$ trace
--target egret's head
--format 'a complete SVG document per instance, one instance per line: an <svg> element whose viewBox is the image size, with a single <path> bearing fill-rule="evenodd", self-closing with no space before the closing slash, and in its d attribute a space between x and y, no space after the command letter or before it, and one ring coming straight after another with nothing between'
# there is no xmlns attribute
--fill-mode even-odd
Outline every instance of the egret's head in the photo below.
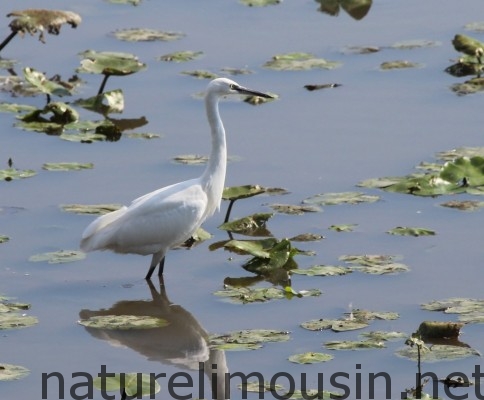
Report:
<svg viewBox="0 0 484 400"><path fill-rule="evenodd" d="M211 94L215 94L219 96L234 94L238 94L253 95L262 97L267 98L272 98L271 95L246 88L240 85L234 81L227 78L218 78L211 81L208 86L207 91L207 95Z"/></svg>

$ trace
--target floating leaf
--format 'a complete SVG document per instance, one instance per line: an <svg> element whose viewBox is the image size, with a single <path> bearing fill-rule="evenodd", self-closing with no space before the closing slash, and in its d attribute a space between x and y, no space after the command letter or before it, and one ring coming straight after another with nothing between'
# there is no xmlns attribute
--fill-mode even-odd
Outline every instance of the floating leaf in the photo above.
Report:
<svg viewBox="0 0 484 400"><path fill-rule="evenodd" d="M338 67L342 64L339 62L334 62L316 58L315 56L309 53L289 53L287 54L282 54L274 56L271 60L265 63L263 67L275 70L298 70L321 69L333 69Z"/></svg>
<svg viewBox="0 0 484 400"><path fill-rule="evenodd" d="M408 68L416 68L421 67L421 64L416 63L404 60L396 60L394 61L389 61L381 63L380 68L382 70L405 69Z"/></svg>
<svg viewBox="0 0 484 400"><path fill-rule="evenodd" d="M21 366L15 365L10 364L0 363L0 381L9 381L21 379L29 375L30 371L26 368Z"/></svg>
<svg viewBox="0 0 484 400"><path fill-rule="evenodd" d="M270 382L250 381L243 381L245 382L236 386L244 392L254 392L258 393L269 392L275 392L284 390L284 386L277 384L271 384Z"/></svg>
<svg viewBox="0 0 484 400"><path fill-rule="evenodd" d="M8 236L4 235L0 235L0 243L4 243L9 241L11 239Z"/></svg>
<svg viewBox="0 0 484 400"><path fill-rule="evenodd" d="M441 204L441 206L447 207L449 208L453 208L464 211L474 211L480 208L484 207L484 202L482 201L468 200L460 201L456 200L452 200Z"/></svg>
<svg viewBox="0 0 484 400"><path fill-rule="evenodd" d="M303 215L304 213L311 212L317 212L321 211L319 207L313 206L296 205L280 204L271 204L270 207L275 211L279 213L289 214L294 215Z"/></svg>
<svg viewBox="0 0 484 400"><path fill-rule="evenodd" d="M217 296L230 298L233 302L238 303L264 302L273 299L281 299L287 297L285 290L273 287L265 288L256 288L236 287L225 284L223 290L213 293ZM298 292L302 295L296 297L318 296L322 293L318 290L313 289L313 290Z"/></svg>
<svg viewBox="0 0 484 400"><path fill-rule="evenodd" d="M129 398L140 398L143 396L153 396L161 390L161 388L157 381L153 378L152 374L132 373L118 373L108 376L104 375L101 377L94 378L93 385L96 389L101 390L104 396L104 392L115 391L121 393L124 391Z"/></svg>
<svg viewBox="0 0 484 400"><path fill-rule="evenodd" d="M329 341L324 343L324 347L331 350L358 350L373 349L377 349L386 348L384 342L377 341L371 340L363 340L359 341Z"/></svg>
<svg viewBox="0 0 484 400"><path fill-rule="evenodd" d="M242 186L238 186L228 187L224 188L222 196L223 200L237 200L252 197L266 192L266 189L258 185L244 185Z"/></svg>
<svg viewBox="0 0 484 400"><path fill-rule="evenodd" d="M136 28L131 29L124 29L115 31L113 34L116 38L120 40L132 42L149 41L169 41L178 40L186 36L185 34L178 32L173 32L161 31L152 29Z"/></svg>
<svg viewBox="0 0 484 400"><path fill-rule="evenodd" d="M403 41L394 43L390 47L394 49L404 50L408 50L412 49L421 48L435 47L441 45L441 44L442 43L431 40L410 40L406 41Z"/></svg>
<svg viewBox="0 0 484 400"><path fill-rule="evenodd" d="M265 229L265 225L268 220L275 214L272 213L258 213L239 219L227 222L219 226L219 229L228 231L233 232L248 234L254 234L259 231Z"/></svg>
<svg viewBox="0 0 484 400"><path fill-rule="evenodd" d="M83 259L87 256L83 252L75 250L62 250L54 252L50 252L34 255L29 258L29 261L34 262L46 262L50 264L66 263L78 261Z"/></svg>
<svg viewBox="0 0 484 400"><path fill-rule="evenodd" d="M15 168L11 167L3 170L0 170L0 178L1 180L10 181L15 179L19 179L28 178L36 175L36 172L33 170L19 170Z"/></svg>
<svg viewBox="0 0 484 400"><path fill-rule="evenodd" d="M114 113L122 113L124 109L124 98L123 91L120 89L108 91L87 99L80 99L76 101L77 105L85 109L97 112L103 115L106 115Z"/></svg>
<svg viewBox="0 0 484 400"><path fill-rule="evenodd" d="M422 309L430 311L443 311L446 313L454 313L459 314L459 321L467 323L484 323L484 299L453 298L440 301L434 301L421 305Z"/></svg>
<svg viewBox="0 0 484 400"><path fill-rule="evenodd" d="M458 83L451 86L452 91L459 95L464 95L473 94L479 92L484 91L484 78L476 77L462 83Z"/></svg>
<svg viewBox="0 0 484 400"><path fill-rule="evenodd" d="M5 102L1 102L0 105L0 112L5 112L18 113L16 114L27 112L31 112L37 109L36 108L36 107L29 105L10 103Z"/></svg>
<svg viewBox="0 0 484 400"><path fill-rule="evenodd" d="M162 318L144 315L139 316L131 315L101 315L97 316L93 316L87 319L77 321L79 324L89 328L113 330L132 330L160 328L169 325L168 321Z"/></svg>
<svg viewBox="0 0 484 400"><path fill-rule="evenodd" d="M354 270L366 273L379 275L382 274L404 272L409 271L409 268L403 264L394 262L397 256L387 255L346 255L339 257L339 259L351 265L351 269Z"/></svg>
<svg viewBox="0 0 484 400"><path fill-rule="evenodd" d="M467 30L469 30L481 33L484 32L484 22L473 22L465 25L464 28Z"/></svg>
<svg viewBox="0 0 484 400"><path fill-rule="evenodd" d="M240 0L241 3L247 6L252 7L263 7L271 5L275 5L279 4L283 1L281 0Z"/></svg>
<svg viewBox="0 0 484 400"><path fill-rule="evenodd" d="M262 347L262 343L273 342L284 342L290 340L289 332L263 329L251 329L249 330L235 331L219 335L211 335L209 339L210 345L213 348L224 350L254 350Z"/></svg>
<svg viewBox="0 0 484 400"><path fill-rule="evenodd" d="M288 358L290 362L301 364L311 364L325 362L332 360L334 356L324 353L307 352L307 353L298 354L292 355Z"/></svg>
<svg viewBox="0 0 484 400"><path fill-rule="evenodd" d="M38 323L38 319L36 317L12 312L2 312L0 315L0 330L25 328L32 326Z"/></svg>
<svg viewBox="0 0 484 400"><path fill-rule="evenodd" d="M397 227L388 231L387 233L394 235L407 236L412 236L416 237L421 236L430 236L435 235L435 231L429 229L413 227Z"/></svg>
<svg viewBox="0 0 484 400"><path fill-rule="evenodd" d="M44 74L31 68L27 67L23 69L25 80L37 88L40 92L51 95L62 96L68 96L72 93L64 86L54 81L47 79Z"/></svg>
<svg viewBox="0 0 484 400"><path fill-rule="evenodd" d="M299 242L318 241L324 239L323 235L308 233L304 233L306 234L300 234L289 239L291 241Z"/></svg>
<svg viewBox="0 0 484 400"><path fill-rule="evenodd" d="M85 73L109 75L123 76L132 74L146 69L146 65L140 62L137 57L129 53L113 52L98 52L91 50L87 50L79 54L83 58L81 61L81 66L76 71L80 73Z"/></svg>
<svg viewBox="0 0 484 400"><path fill-rule="evenodd" d="M42 167L44 169L50 171L67 171L76 170L91 169L95 166L91 163L87 163L69 162L62 162L58 163L44 163Z"/></svg>
<svg viewBox="0 0 484 400"><path fill-rule="evenodd" d="M352 319L349 319L345 320L338 320L333 323L331 327L332 330L336 332L342 332L363 329L370 325L369 324L360 320Z"/></svg>
<svg viewBox="0 0 484 400"><path fill-rule="evenodd" d="M303 87L309 91L321 90L323 89L334 88L342 86L341 84L335 83L333 83L329 84L308 84Z"/></svg>
<svg viewBox="0 0 484 400"><path fill-rule="evenodd" d="M179 51L181 52L176 52L167 54L159 57L158 60L163 61L180 63L181 62L185 62L194 60L198 58L203 55L203 51Z"/></svg>
<svg viewBox="0 0 484 400"><path fill-rule="evenodd" d="M290 397L291 400L303 400L312 399L325 400L344 399L347 394L343 394L336 392L332 392L324 390L321 391L316 389L305 389L304 391L300 390L295 390Z"/></svg>
<svg viewBox="0 0 484 400"><path fill-rule="evenodd" d="M72 204L67 205L61 205L62 210L68 212L79 214L99 215L103 215L116 210L120 209L123 205L115 204L102 204L92 205Z"/></svg>
<svg viewBox="0 0 484 400"><path fill-rule="evenodd" d="M359 192L344 192L340 193L324 193L312 196L304 200L303 203L308 204L326 205L349 204L370 203L378 201L380 198L379 196L369 195Z"/></svg>
<svg viewBox="0 0 484 400"><path fill-rule="evenodd" d="M368 332L362 332L360 335L370 340L373 340L378 342L383 341L390 341L404 339L408 337L408 334L401 332L395 332L375 331L372 331Z"/></svg>
<svg viewBox="0 0 484 400"><path fill-rule="evenodd" d="M196 165L202 164L206 164L208 160L208 156L200 155L182 155L174 157L174 161L181 164Z"/></svg>
<svg viewBox="0 0 484 400"><path fill-rule="evenodd" d="M290 271L293 274L297 274L311 276L334 276L345 275L352 272L349 268L345 267L338 266L324 265L315 265L307 269L294 269Z"/></svg>
<svg viewBox="0 0 484 400"><path fill-rule="evenodd" d="M399 314L394 312L377 312L365 310L357 309L353 309L350 313L354 319L361 321L366 321L378 319L379 320L395 320L399 318Z"/></svg>
<svg viewBox="0 0 484 400"><path fill-rule="evenodd" d="M354 320L342 319L314 319L301 323L301 327L308 330L315 331L319 331L324 330L331 329L336 332L350 331L355 330L362 329L368 326L368 323Z"/></svg>
<svg viewBox="0 0 484 400"><path fill-rule="evenodd" d="M420 352L420 360L423 362L436 362L444 360L453 360L476 356L480 357L480 353L476 350L468 347L455 346L449 345L440 345L438 344L431 346L430 351ZM419 360L417 346L411 347L408 346L397 351L395 354L401 357L408 358L414 361Z"/></svg>
<svg viewBox="0 0 484 400"><path fill-rule="evenodd" d="M338 225L332 225L328 228L331 230L333 230L337 232L352 232L355 226L356 228L357 224L340 224Z"/></svg>
<svg viewBox="0 0 484 400"><path fill-rule="evenodd" d="M200 79L213 79L218 78L218 75L213 73L209 71L197 70L193 71L182 71L181 74L187 75Z"/></svg>

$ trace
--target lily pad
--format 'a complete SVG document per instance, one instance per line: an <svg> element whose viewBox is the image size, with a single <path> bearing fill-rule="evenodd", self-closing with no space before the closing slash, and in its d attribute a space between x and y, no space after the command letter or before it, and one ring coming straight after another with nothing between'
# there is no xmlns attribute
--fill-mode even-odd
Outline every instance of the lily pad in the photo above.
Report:
<svg viewBox="0 0 484 400"><path fill-rule="evenodd" d="M174 62L176 62L177 63L191 61L201 57L204 53L201 51L179 51L181 52L176 52L163 55L157 58L161 61Z"/></svg>
<svg viewBox="0 0 484 400"><path fill-rule="evenodd" d="M394 312L377 311L377 312L373 311L358 309L353 309L350 314L355 319L360 321L379 320L395 320L399 318L399 314Z"/></svg>
<svg viewBox="0 0 484 400"><path fill-rule="evenodd" d="M245 185L241 186L225 187L222 196L223 200L237 200L252 197L266 192L266 189L259 185Z"/></svg>
<svg viewBox="0 0 484 400"><path fill-rule="evenodd" d="M330 350L360 350L373 349L377 349L386 348L385 344L381 341L369 340L363 340L359 341L329 341L324 343L324 347Z"/></svg>
<svg viewBox="0 0 484 400"><path fill-rule="evenodd" d="M11 167L3 170L0 170L0 178L1 180L10 181L16 179L22 179L31 177L36 175L37 173L33 170L19 170L15 168Z"/></svg>
<svg viewBox="0 0 484 400"><path fill-rule="evenodd" d="M397 332L391 331L393 332L379 331L372 331L368 332L362 332L360 335L370 340L374 340L378 342L383 341L392 341L404 339L408 337L408 334L401 332Z"/></svg>
<svg viewBox="0 0 484 400"><path fill-rule="evenodd" d="M121 393L124 391L129 398L142 398L142 396L153 396L161 390L159 383L154 379L151 374L133 373L117 373L110 376L96 377L93 381L93 387L102 391L104 397L104 392L115 391Z"/></svg>
<svg viewBox="0 0 484 400"><path fill-rule="evenodd" d="M300 234L289 239L292 242L299 242L318 241L324 239L324 237L322 235L310 233L306 233L304 234Z"/></svg>
<svg viewBox="0 0 484 400"><path fill-rule="evenodd" d="M462 83L458 83L451 86L452 91L459 95L464 95L473 94L484 90L484 78L478 77L466 81Z"/></svg>
<svg viewBox="0 0 484 400"><path fill-rule="evenodd" d="M14 113L18 114L26 112L31 112L37 109L36 108L36 107L30 105L20 104L15 103L1 102L0 105L0 112L7 112Z"/></svg>
<svg viewBox="0 0 484 400"><path fill-rule="evenodd" d="M399 69L416 68L421 67L421 64L416 63L405 60L397 60L393 61L389 61L381 63L380 68L382 70L390 70Z"/></svg>
<svg viewBox="0 0 484 400"><path fill-rule="evenodd" d="M323 353L308 352L306 353L291 355L288 359L288 360L294 363L303 364L311 364L325 362L332 360L334 356L329 354Z"/></svg>
<svg viewBox="0 0 484 400"><path fill-rule="evenodd" d="M322 265L315 265L306 269L296 269L290 270L291 274L295 274L311 276L336 276L345 275L352 272L350 268L340 266Z"/></svg>
<svg viewBox="0 0 484 400"><path fill-rule="evenodd" d="M484 31L484 22L480 21L482 22L474 22L466 24L464 27L467 30L474 31L479 33L483 33Z"/></svg>
<svg viewBox="0 0 484 400"><path fill-rule="evenodd" d="M12 329L16 329L29 327L37 324L39 320L35 317L14 312L2 312L0 315L0 330Z"/></svg>
<svg viewBox="0 0 484 400"><path fill-rule="evenodd" d="M263 67L275 70L292 70L294 71L299 70L322 69L333 69L342 66L340 62L326 60L321 58L317 58L313 55L309 53L288 53L274 56L271 60L265 63Z"/></svg>
<svg viewBox="0 0 484 400"><path fill-rule="evenodd" d="M441 44L442 43L431 40L427 40L421 39L423 40L410 40L398 42L395 43L390 46L391 48L401 50L409 50L419 48L424 48L435 47L441 45Z"/></svg>
<svg viewBox="0 0 484 400"><path fill-rule="evenodd" d="M227 222L219 226L219 229L232 232L254 235L260 232L265 235L265 228L266 222L275 214L271 213L258 213L239 219Z"/></svg>
<svg viewBox="0 0 484 400"><path fill-rule="evenodd" d="M142 316L128 315L100 315L98 316L93 316L87 319L77 321L79 324L89 328L113 330L129 330L150 329L164 327L170 324L166 319L143 315Z"/></svg>
<svg viewBox="0 0 484 400"><path fill-rule="evenodd" d="M236 386L244 392L257 392L255 393L274 392L281 391L285 390L283 386L278 384L272 384L269 382L251 381L247 381L243 383Z"/></svg>
<svg viewBox="0 0 484 400"><path fill-rule="evenodd" d="M318 212L322 210L318 207L309 205L308 206L300 205L277 204L276 204L271 204L270 207L275 211L279 213L294 215L303 215L304 213L313 212Z"/></svg>
<svg viewBox="0 0 484 400"><path fill-rule="evenodd" d="M339 259L349 264L352 270L372 274L377 274L377 275L393 273L406 272L410 270L405 264L397 263L395 261L397 257L390 255L342 255Z"/></svg>
<svg viewBox="0 0 484 400"><path fill-rule="evenodd" d="M8 236L4 235L0 235L0 243L4 243L9 241L11 239Z"/></svg>
<svg viewBox="0 0 484 400"><path fill-rule="evenodd" d="M235 331L219 335L211 335L209 339L210 345L213 348L224 350L254 350L262 347L262 343L275 342L284 342L290 339L289 333L290 332L264 329L251 329L249 330Z"/></svg>
<svg viewBox="0 0 484 400"><path fill-rule="evenodd" d="M50 171L70 171L75 170L92 169L94 166L94 164L90 163L66 162L62 162L58 163L44 163L42 167L44 169Z"/></svg>
<svg viewBox="0 0 484 400"><path fill-rule="evenodd" d="M333 230L337 232L352 232L357 225L358 224L340 224L336 225L332 225L327 229Z"/></svg>
<svg viewBox="0 0 484 400"><path fill-rule="evenodd" d="M437 362L445 360L453 360L476 356L481 357L480 353L476 350L468 347L455 346L449 345L441 345L437 344L431 346L429 351L420 352L420 360L423 362ZM408 347L408 346L397 351L395 354L401 357L410 359L414 361L418 361L418 350L416 346Z"/></svg>
<svg viewBox="0 0 484 400"><path fill-rule="evenodd" d="M83 58L81 61L81 66L76 71L80 73L84 73L110 75L123 76L132 74L146 69L146 65L140 62L137 57L129 53L113 52L98 52L91 50L87 50L79 54Z"/></svg>
<svg viewBox="0 0 484 400"><path fill-rule="evenodd" d="M75 250L62 250L54 252L50 252L34 255L29 258L29 261L34 262L46 262L50 264L68 263L78 261L83 259L87 256L83 252Z"/></svg>
<svg viewBox="0 0 484 400"><path fill-rule="evenodd" d="M209 71L201 70L196 70L192 71L182 71L181 74L191 76L200 79L214 79L219 77L218 75Z"/></svg>
<svg viewBox="0 0 484 400"><path fill-rule="evenodd" d="M9 381L21 379L29 375L30 371L26 368L21 366L3 363L0 363L0 381Z"/></svg>
<svg viewBox="0 0 484 400"><path fill-rule="evenodd" d="M116 38L120 40L132 42L149 41L171 41L178 40L186 36L185 34L178 32L172 32L141 28L133 28L131 29L124 29L115 31L113 34Z"/></svg>
<svg viewBox="0 0 484 400"><path fill-rule="evenodd" d="M46 94L60 96L68 96L72 94L66 87L52 80L47 79L45 75L42 73L31 68L27 67L23 69L25 80L28 82L41 92Z"/></svg>
<svg viewBox="0 0 484 400"><path fill-rule="evenodd" d="M271 5L275 5L279 4L283 1L281 0L240 0L241 3L247 6L252 7L263 7Z"/></svg>
<svg viewBox="0 0 484 400"><path fill-rule="evenodd" d="M441 206L452 208L464 211L474 211L483 207L484 207L484 201L466 200L460 201L456 200L452 200L441 204Z"/></svg>
<svg viewBox="0 0 484 400"><path fill-rule="evenodd" d="M354 320L342 319L314 319L301 323L301 327L308 330L314 331L318 331L330 329L336 332L350 331L355 330L362 329L368 326L368 323Z"/></svg>
<svg viewBox="0 0 484 400"><path fill-rule="evenodd" d="M387 233L394 235L407 236L412 236L416 237L423 236L431 236L435 235L435 231L429 229L413 227L397 227L388 231Z"/></svg>
<svg viewBox="0 0 484 400"><path fill-rule="evenodd" d="M62 211L70 212L78 214L99 215L103 215L116 210L120 209L123 205L115 204L98 204L94 205L72 204L67 205L61 205Z"/></svg>
<svg viewBox="0 0 484 400"><path fill-rule="evenodd" d="M295 390L290 397L291 400L303 400L312 399L325 400L344 399L347 395L336 392L332 392L324 390L321 391L316 389L305 389L304 391L300 390Z"/></svg>
<svg viewBox="0 0 484 400"><path fill-rule="evenodd" d="M114 90L108 91L86 99L80 99L76 101L77 105L85 109L97 112L103 115L106 115L116 113L122 113L124 109L124 95L122 89L118 89Z"/></svg>
<svg viewBox="0 0 484 400"><path fill-rule="evenodd" d="M379 196L371 195L367 195L363 193L359 192L344 192L340 193L324 193L315 195L308 198L302 202L306 204L329 205L348 204L371 203L378 201L380 198Z"/></svg>
<svg viewBox="0 0 484 400"><path fill-rule="evenodd" d="M243 304L257 302L265 302L274 299L290 298L294 297L291 293L287 293L284 289L274 287L262 288L256 288L236 287L225 284L224 289L214 293L214 295L231 299L235 303L239 303ZM295 296L298 297L317 296L321 295L321 291L314 289L312 290L304 291L300 291L300 296Z"/></svg>
<svg viewBox="0 0 484 400"><path fill-rule="evenodd" d="M467 323L484 323L484 299L455 298L448 298L450 299L439 301L434 301L420 305L422 309L430 311L442 311L446 313L452 313L459 314L459 321Z"/></svg>

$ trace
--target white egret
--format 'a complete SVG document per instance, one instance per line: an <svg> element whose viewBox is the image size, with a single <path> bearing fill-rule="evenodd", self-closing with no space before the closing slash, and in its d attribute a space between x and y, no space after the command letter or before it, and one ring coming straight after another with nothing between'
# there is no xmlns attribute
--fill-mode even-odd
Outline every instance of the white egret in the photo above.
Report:
<svg viewBox="0 0 484 400"><path fill-rule="evenodd" d="M138 198L128 206L99 217L90 224L82 234L81 247L82 251L109 250L119 253L131 253L143 255L153 255L146 279L149 279L159 263L159 277L163 274L164 260L167 250L183 243L192 236L205 220L212 215L220 206L226 173L227 153L225 131L218 109L219 99L227 95L238 94L253 95L268 98L273 96L243 87L230 79L220 78L210 81L205 94L206 115L211 129L211 151L209 160L204 172L200 177L161 188Z"/></svg>

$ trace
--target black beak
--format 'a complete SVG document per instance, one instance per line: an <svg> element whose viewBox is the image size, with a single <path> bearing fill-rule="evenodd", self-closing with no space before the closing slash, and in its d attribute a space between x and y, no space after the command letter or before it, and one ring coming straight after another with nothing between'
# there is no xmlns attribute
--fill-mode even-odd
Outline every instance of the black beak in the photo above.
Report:
<svg viewBox="0 0 484 400"><path fill-rule="evenodd" d="M232 88L241 94L256 96L266 98L274 98L273 96L268 94L257 91L240 86Z"/></svg>

